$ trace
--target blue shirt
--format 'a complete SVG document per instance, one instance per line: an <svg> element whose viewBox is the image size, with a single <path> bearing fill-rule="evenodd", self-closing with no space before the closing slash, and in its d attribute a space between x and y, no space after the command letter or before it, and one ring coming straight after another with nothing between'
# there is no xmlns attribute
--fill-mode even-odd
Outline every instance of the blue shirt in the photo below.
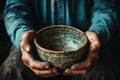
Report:
<svg viewBox="0 0 120 80"><path fill-rule="evenodd" d="M37 31L39 29L49 25L61 24L66 25L73 26L84 31L92 31L97 33L102 43L106 43L109 39L115 28L115 25L117 21L115 9L115 1L113 0L6 0L6 5L4 11L4 18L6 29L13 43L18 47L20 47L20 43L22 35L27 31L31 30L33 29Z"/></svg>

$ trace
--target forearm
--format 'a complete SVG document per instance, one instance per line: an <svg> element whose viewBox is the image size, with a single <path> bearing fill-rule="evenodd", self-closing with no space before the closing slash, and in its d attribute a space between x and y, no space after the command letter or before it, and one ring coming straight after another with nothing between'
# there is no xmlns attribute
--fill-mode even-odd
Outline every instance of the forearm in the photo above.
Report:
<svg viewBox="0 0 120 80"><path fill-rule="evenodd" d="M30 14L28 13L30 13L29 10L28 10L26 5L25 2L20 1L22 0L15 0L9 1L11 0L6 0L6 4L4 12L4 18L6 29L11 39L15 46L19 47L18 48L20 47L20 43L22 35L27 31L31 30L32 29L32 25L30 21L30 17L29 19Z"/></svg>
<svg viewBox="0 0 120 80"><path fill-rule="evenodd" d="M104 1L99 0L98 1L94 1L94 5L95 4L92 9L91 21L92 23L90 29L89 27L89 31L91 31L96 32L100 39L102 43L103 44L107 43L111 36L114 32L116 28L117 20L117 14L116 14L114 1L112 1L112 0L107 2L107 0L102 0Z"/></svg>

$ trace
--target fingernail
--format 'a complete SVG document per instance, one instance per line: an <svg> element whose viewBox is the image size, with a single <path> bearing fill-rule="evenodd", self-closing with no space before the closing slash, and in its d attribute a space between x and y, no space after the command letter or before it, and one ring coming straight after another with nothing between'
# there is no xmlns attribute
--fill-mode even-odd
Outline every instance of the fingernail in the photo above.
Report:
<svg viewBox="0 0 120 80"><path fill-rule="evenodd" d="M54 70L51 72L55 73L58 71Z"/></svg>
<svg viewBox="0 0 120 80"><path fill-rule="evenodd" d="M26 48L26 52L30 52L31 49L30 46L27 46Z"/></svg>
<svg viewBox="0 0 120 80"><path fill-rule="evenodd" d="M64 71L68 74L70 74L72 72L69 70Z"/></svg>
<svg viewBox="0 0 120 80"><path fill-rule="evenodd" d="M45 66L46 69L49 69L49 66Z"/></svg>
<svg viewBox="0 0 120 80"><path fill-rule="evenodd" d="M58 74L58 72L56 68L55 67L52 71L52 73L57 74Z"/></svg>

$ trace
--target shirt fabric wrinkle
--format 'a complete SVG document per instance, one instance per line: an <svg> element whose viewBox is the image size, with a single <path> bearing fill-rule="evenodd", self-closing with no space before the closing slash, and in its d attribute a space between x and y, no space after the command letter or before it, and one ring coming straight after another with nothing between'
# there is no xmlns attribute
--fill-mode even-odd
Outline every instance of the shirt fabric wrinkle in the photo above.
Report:
<svg viewBox="0 0 120 80"><path fill-rule="evenodd" d="M84 32L88 30L91 31L95 32L99 35L102 42L105 43L108 41L112 32L110 31L114 31L113 28L114 27L113 24L115 24L117 22L115 9L114 6L114 0L111 0L111 2L107 0L88 0L90 1L86 0L30 0L26 1L20 0L6 0L7 5L5 6L4 15L5 26L6 26L8 34L14 36L14 39L11 37L12 42L18 47L20 47L20 44L21 38L16 39L18 34L22 36L27 30L33 29L37 31L38 30L46 26L51 25L58 25L56 24L65 25L73 26L75 27L82 30ZM27 23L23 25L26 27L21 28L17 28L19 24L24 24L22 23ZM17 14L17 16L13 17L12 17L9 19L10 14L15 15ZM16 29L17 30L19 31L16 33L14 33ZM16 14L16 9L19 12L17 13ZM14 22L17 25L15 26L14 27ZM107 21L107 24L103 22ZM30 4L25 4L28 2ZM29 6L25 8L24 8L25 6ZM101 10L100 10L101 8L105 8ZM102 32L100 31L106 31L104 32L100 33ZM21 13L25 13L26 14L21 14ZM97 25L101 25L102 26L97 26ZM16 17L19 16L22 16L20 17ZM28 10L32 9L31 10L31 11ZM109 12L110 14L110 15L108 14ZM96 22L100 21L99 22L99 23ZM103 6L106 5L108 6ZM95 3L95 7L94 5ZM11 21L12 19L12 23ZM101 16L102 15L104 16ZM31 28L32 27L34 28ZM24 29L25 28L27 29ZM12 29L14 30L11 30Z"/></svg>

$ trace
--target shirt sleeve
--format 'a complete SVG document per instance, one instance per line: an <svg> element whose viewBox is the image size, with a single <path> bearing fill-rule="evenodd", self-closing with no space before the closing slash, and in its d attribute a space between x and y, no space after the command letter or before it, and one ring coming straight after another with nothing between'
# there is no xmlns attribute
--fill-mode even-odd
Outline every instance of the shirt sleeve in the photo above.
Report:
<svg viewBox="0 0 120 80"><path fill-rule="evenodd" d="M117 21L117 16L115 6L115 1L113 0L93 0L93 3L94 5L91 10L92 15L91 16L91 24L92 22L90 29L89 27L89 31L91 31L96 32L100 39L102 43L102 44L106 44L109 40L112 34L114 33L115 29L117 29L117 25L116 27Z"/></svg>
<svg viewBox="0 0 120 80"><path fill-rule="evenodd" d="M20 48L20 44L21 38L24 32L25 33L27 31L32 30L32 26L30 16L31 14L29 13L31 13L27 5L27 1L30 1L28 0L6 0L6 5L4 11L4 19L5 25L7 32L11 39L11 40L16 47Z"/></svg>

